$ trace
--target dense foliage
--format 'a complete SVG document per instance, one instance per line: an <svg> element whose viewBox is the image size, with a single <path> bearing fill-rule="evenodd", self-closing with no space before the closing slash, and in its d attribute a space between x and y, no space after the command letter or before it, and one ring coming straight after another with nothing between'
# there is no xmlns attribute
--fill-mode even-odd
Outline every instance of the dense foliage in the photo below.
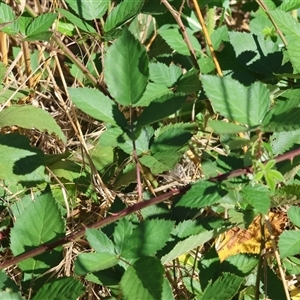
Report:
<svg viewBox="0 0 300 300"><path fill-rule="evenodd" d="M300 172L300 88L300 27L297 10L300 6L299 0L237 1L223 0L205 1L159 0L37 1L32 5L24 1L0 1L0 79L0 155L2 159L0 166L0 299L7 299L202 299L299 299L297 275L300 269L300 209L298 205Z"/></svg>

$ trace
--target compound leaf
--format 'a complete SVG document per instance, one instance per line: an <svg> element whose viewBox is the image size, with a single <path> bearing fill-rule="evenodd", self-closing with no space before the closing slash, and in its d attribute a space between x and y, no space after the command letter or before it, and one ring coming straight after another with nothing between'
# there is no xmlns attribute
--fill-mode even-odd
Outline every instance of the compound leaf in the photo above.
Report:
<svg viewBox="0 0 300 300"><path fill-rule="evenodd" d="M108 48L105 60L104 78L111 94L118 103L122 105L129 106L136 104L142 96L146 88L149 76L148 63L148 59L144 47L134 37L127 28L124 28L120 37Z"/></svg>

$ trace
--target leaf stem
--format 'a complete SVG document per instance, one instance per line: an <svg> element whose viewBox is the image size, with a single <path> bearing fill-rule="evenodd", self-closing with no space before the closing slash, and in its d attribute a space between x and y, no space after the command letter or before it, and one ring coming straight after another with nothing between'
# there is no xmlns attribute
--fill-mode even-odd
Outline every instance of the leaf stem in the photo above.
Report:
<svg viewBox="0 0 300 300"><path fill-rule="evenodd" d="M207 44L211 53L213 61L215 65L218 75L222 77L223 75L223 74L218 61L213 47L212 44L205 22L198 4L198 1L196 0L192 0L194 5L196 15L201 25L204 36Z"/></svg>
<svg viewBox="0 0 300 300"><path fill-rule="evenodd" d="M170 4L167 0L161 0L161 3L163 3L172 15L179 26L180 29L185 42L189 50L191 57L193 63L196 69L199 70L199 66L198 64L196 55L192 45L188 36L184 25L181 19L180 14L180 13L175 10Z"/></svg>
<svg viewBox="0 0 300 300"><path fill-rule="evenodd" d="M256 0L256 1L261 8L266 14L272 23L276 30L276 31L280 37L282 41L286 48L288 44L288 43L283 34L270 14L269 14L267 5L265 4L263 0Z"/></svg>

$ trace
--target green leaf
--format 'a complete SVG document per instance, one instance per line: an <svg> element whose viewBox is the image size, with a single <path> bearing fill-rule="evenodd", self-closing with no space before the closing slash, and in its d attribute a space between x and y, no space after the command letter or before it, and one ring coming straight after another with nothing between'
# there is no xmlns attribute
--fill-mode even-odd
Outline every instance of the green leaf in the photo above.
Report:
<svg viewBox="0 0 300 300"><path fill-rule="evenodd" d="M281 279L279 279L278 275L274 273L274 271L267 265L266 264L266 268L263 269L265 276L262 276L262 279L263 285L261 288L266 291L266 295L268 299L277 300L286 299L286 297L283 284L282 283Z"/></svg>
<svg viewBox="0 0 300 300"><path fill-rule="evenodd" d="M288 40L289 41L298 40L300 36L300 25L296 19L291 16L292 15L279 9L275 9L277 10L269 11L269 13L273 19L276 24L285 35Z"/></svg>
<svg viewBox="0 0 300 300"><path fill-rule="evenodd" d="M288 53L289 58L292 64L294 71L294 73L300 73L300 55L298 49L299 51L300 44L300 40L299 42L300 37L299 36L297 40L292 40L288 43L287 47Z"/></svg>
<svg viewBox="0 0 300 300"><path fill-rule="evenodd" d="M207 230L196 235L190 235L189 237L182 241L178 242L172 250L161 258L162 265L168 263L178 257L196 248L201 245L202 245L213 238L228 230L228 228L224 226L213 230Z"/></svg>
<svg viewBox="0 0 300 300"><path fill-rule="evenodd" d="M173 64L169 66L163 63L158 62L156 63L150 63L149 68L150 76L150 80L154 82L155 83L164 85L168 87L170 87L174 85L178 79L182 74L181 68Z"/></svg>
<svg viewBox="0 0 300 300"><path fill-rule="evenodd" d="M266 116L263 122L261 130L265 132L274 132L274 131L278 132L295 130L300 129L299 117L300 109L299 107L293 108L288 109L290 110L286 110L283 112L281 112L280 109L276 109L276 104L275 108L270 111Z"/></svg>
<svg viewBox="0 0 300 300"><path fill-rule="evenodd" d="M88 241L90 245L96 252L103 253L108 253L113 254L115 253L114 249L114 245L112 241L107 237L107 235L100 230L94 229L86 229L86 236Z"/></svg>
<svg viewBox="0 0 300 300"><path fill-rule="evenodd" d="M131 234L132 234L133 226L131 222L129 222L129 220L125 218L122 218L117 224L114 231L113 235L115 246L115 248L117 253L122 253L124 246L124 244Z"/></svg>
<svg viewBox="0 0 300 300"><path fill-rule="evenodd" d="M288 209L287 214L291 222L296 226L300 228L300 208L296 206L292 206Z"/></svg>
<svg viewBox="0 0 300 300"><path fill-rule="evenodd" d="M121 288L124 295L126 299L140 299L155 300L162 299L163 283L163 279L164 269L160 262L156 258L148 257L144 257L137 260L132 266L128 267L123 276L120 283ZM148 275L151 274L151 276Z"/></svg>
<svg viewBox="0 0 300 300"><path fill-rule="evenodd" d="M79 17L84 19L87 20L92 20L100 18L104 15L108 8L109 2L109 0L96 0L98 1L92 0L86 0L82 1L74 0L66 0L66 2L71 9L75 12L76 12Z"/></svg>
<svg viewBox="0 0 300 300"><path fill-rule="evenodd" d="M52 116L47 112L40 108L37 108L33 106L27 105L25 106L11 106L7 108L0 112L0 127L13 126L13 125L28 129L33 129L35 128L41 131L48 131L49 133L53 133L57 135L63 142L66 142L66 139L60 127L56 123Z"/></svg>
<svg viewBox="0 0 300 300"><path fill-rule="evenodd" d="M14 255L16 256L25 252L31 250L44 243L53 242L65 236L65 223L62 218L60 210L48 187L41 195L36 197L26 209L26 213L19 215L10 233L11 239L11 249ZM50 268L55 266L62 260L62 253L61 249L57 249L37 256L33 258L25 259L18 264L23 271L31 273L41 274Z"/></svg>
<svg viewBox="0 0 300 300"><path fill-rule="evenodd" d="M250 127L254 127L261 124L269 108L270 102L268 88L260 82L256 82L249 87L243 85L237 81L229 77L220 77L209 75L202 75L201 77L204 89L215 110L223 116L228 118L233 121L248 125Z"/></svg>
<svg viewBox="0 0 300 300"><path fill-rule="evenodd" d="M233 134L241 132L245 132L249 130L247 127L232 123L222 121L214 120L209 120L208 122L208 126L211 127L214 132L218 134Z"/></svg>
<svg viewBox="0 0 300 300"><path fill-rule="evenodd" d="M151 139L153 135L153 128L149 126L145 126L141 131L139 135L135 140L135 146L137 155L140 155L145 153L148 152L149 148L149 144ZM123 151L129 154L131 154L133 150L133 143L131 139L129 140L124 141L124 143L120 143L119 146Z"/></svg>
<svg viewBox="0 0 300 300"><path fill-rule="evenodd" d="M288 230L290 231L284 231L279 237L278 248L279 246L280 257L282 258L290 256L297 255L300 253L300 231L292 230Z"/></svg>
<svg viewBox="0 0 300 300"><path fill-rule="evenodd" d="M185 93L189 94L194 92L198 92L202 86L200 80L199 81L198 71L194 69L191 69L180 77L176 84L177 85L176 92L179 93Z"/></svg>
<svg viewBox="0 0 300 300"><path fill-rule="evenodd" d="M184 102L186 97L184 96L174 94L170 92L169 94L164 95L161 97L151 102L149 106L145 108L142 114L139 118L137 124L137 128L141 128L147 125L152 124L161 120L169 116L179 110Z"/></svg>
<svg viewBox="0 0 300 300"><path fill-rule="evenodd" d="M183 195L177 203L176 206L177 207L202 208L203 207L209 206L219 201L223 197L228 193L217 184L207 181L198 181L197 183L193 184L189 190Z"/></svg>
<svg viewBox="0 0 300 300"><path fill-rule="evenodd" d="M178 126L167 126L168 128L155 138L153 143L152 144L150 149L152 153L160 153L165 151L169 151L173 153L178 151L184 147L193 135L185 129L185 124L181 123L183 125L181 128Z"/></svg>
<svg viewBox="0 0 300 300"><path fill-rule="evenodd" d="M98 90L94 89L87 88L68 88L68 92L72 101L77 107L90 116L98 120L110 123L110 124L117 125L124 128L127 124L126 120L124 116L118 108L116 104L110 99Z"/></svg>
<svg viewBox="0 0 300 300"><path fill-rule="evenodd" d="M164 246L167 241L170 237L170 234L174 226L174 222L169 220L152 219L150 220L146 220L133 230L131 235L124 241L123 249L120 255L125 258L137 258L143 256L149 256L153 255Z"/></svg>
<svg viewBox="0 0 300 300"><path fill-rule="evenodd" d="M8 34L13 35L17 34L19 31L19 29L18 22L15 22L17 18L16 17L12 8L8 5L1 1L0 4L0 25L1 23L0 31L4 32Z"/></svg>
<svg viewBox="0 0 300 300"><path fill-rule="evenodd" d="M140 99L147 85L149 75L148 68L148 60L145 49L125 27L120 37L108 48L105 61L104 77L110 93L119 104L129 106L136 104Z"/></svg>
<svg viewBox="0 0 300 300"><path fill-rule="evenodd" d="M175 28L171 28L165 29L166 28L162 28L158 31L160 35L163 38L169 46L180 54L190 56L190 53L188 47L181 34L180 33L179 29ZM193 47L193 49L199 53L201 52L201 46L198 41L196 37L193 35L193 31L189 28L185 28L188 36Z"/></svg>
<svg viewBox="0 0 300 300"><path fill-rule="evenodd" d="M101 271L99 270L104 270L112 267L118 264L119 261L116 255L117 254L107 253L82 253L80 254L79 254L75 262L75 274L80 276L82 275L86 275L87 273Z"/></svg>
<svg viewBox="0 0 300 300"><path fill-rule="evenodd" d="M153 101L162 97L166 95L170 95L170 91L165 85L152 83L153 82L149 82L147 85L145 90L142 96L138 102L132 106L135 106L133 107L142 106L147 106Z"/></svg>
<svg viewBox="0 0 300 300"><path fill-rule="evenodd" d="M76 299L84 294L85 288L82 283L78 280L74 278L70 277L59 277L61 278L56 278L46 282L38 291L32 299L35 300L41 300L45 299L49 300L66 299Z"/></svg>
<svg viewBox="0 0 300 300"><path fill-rule="evenodd" d="M123 0L120 4L115 7L108 16L105 23L104 28L104 32L108 32L116 28L121 26L139 13L144 4L145 0L134 0L136 1L128 0Z"/></svg>
<svg viewBox="0 0 300 300"><path fill-rule="evenodd" d="M241 253L235 255L229 256L226 260L221 263L221 268L222 272L226 272L233 273L234 271L235 275L237 275L241 277L243 277L250 274L257 265L259 260L259 259L258 255L251 255L247 253Z"/></svg>
<svg viewBox="0 0 300 300"><path fill-rule="evenodd" d="M70 12L66 10L59 8L57 8L57 11L61 14L69 21L80 29L84 31L92 34L97 33L97 32L94 27L93 27L83 20L74 15Z"/></svg>
<svg viewBox="0 0 300 300"><path fill-rule="evenodd" d="M298 130L288 131L278 132L274 132L270 138L271 144L272 149L275 156L278 155L285 153L287 151L292 148L292 146L296 144L300 144L300 129L296 129Z"/></svg>
<svg viewBox="0 0 300 300"><path fill-rule="evenodd" d="M205 289L204 293L201 299L202 300L216 300L233 299L233 298L237 293L244 279L244 278L236 276L236 275L228 273L223 273L221 277L220 277Z"/></svg>
<svg viewBox="0 0 300 300"><path fill-rule="evenodd" d="M168 152L166 153L164 153L166 159L163 159L162 161L155 157L156 156L145 155L140 158L140 163L150 169L152 174L157 175L167 171L169 171L171 170L173 165L175 166L175 165L180 159L181 155L180 155L174 159L175 157L176 156L172 155L172 161L168 160L165 160L169 157L170 159L170 153ZM159 159L161 157L160 155ZM175 159L175 163L174 161Z"/></svg>
<svg viewBox="0 0 300 300"><path fill-rule="evenodd" d="M53 13L47 13L40 15L33 20L33 22L27 27L26 32L27 38L31 36L34 36L42 33L47 32L57 18L57 14Z"/></svg>
<svg viewBox="0 0 300 300"><path fill-rule="evenodd" d="M4 271L5 270L1 270L0 273L0 299L13 300L22 300L26 299L22 297L18 287L14 281L8 277Z"/></svg>
<svg viewBox="0 0 300 300"><path fill-rule="evenodd" d="M16 134L8 134L4 135L0 135L0 155L1 161L6 162L1 164L0 165L0 178L5 180L6 184L16 184L19 182L23 183L30 182L44 182L47 178L45 174L44 159L43 152L36 148L30 147L30 142L27 137Z"/></svg>
<svg viewBox="0 0 300 300"><path fill-rule="evenodd" d="M49 41L53 33L49 31L45 32L43 32L33 35L28 36L24 39L27 41L40 41L38 40L45 41Z"/></svg>
<svg viewBox="0 0 300 300"><path fill-rule="evenodd" d="M261 184L255 184L254 186L248 185L247 186L243 188L241 192L243 197L243 201L251 205L256 213L267 214L267 213L270 208L271 203L270 198L270 193L269 189L265 186Z"/></svg>
<svg viewBox="0 0 300 300"><path fill-rule="evenodd" d="M284 11L289 12L287 11L295 10L299 8L300 8L300 2L297 0L283 0L279 8Z"/></svg>

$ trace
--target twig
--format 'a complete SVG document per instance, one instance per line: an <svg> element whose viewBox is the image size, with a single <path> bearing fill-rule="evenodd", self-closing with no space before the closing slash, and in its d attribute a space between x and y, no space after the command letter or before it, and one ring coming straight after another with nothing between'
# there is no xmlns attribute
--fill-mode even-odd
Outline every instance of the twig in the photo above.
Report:
<svg viewBox="0 0 300 300"><path fill-rule="evenodd" d="M164 194L159 196L143 202L139 202L134 205L127 208L121 211L95 223L80 230L72 233L63 238L58 240L54 242L48 243L43 244L32 250L17 256L10 260L3 262L0 266L0 270L16 264L26 259L31 258L68 243L73 242L79 238L85 235L86 229L93 228L99 228L115 222L120 219L128 215L138 211L147 207L153 205L157 204L166 200L173 196L180 194L184 194L191 186L187 186L180 189L176 189Z"/></svg>
<svg viewBox="0 0 300 300"><path fill-rule="evenodd" d="M256 1L258 4L266 14L272 23L276 30L276 31L280 37L285 46L286 48L288 44L288 43L283 34L272 17L269 13L268 11L268 7L266 5L263 0L256 0Z"/></svg>
<svg viewBox="0 0 300 300"><path fill-rule="evenodd" d="M276 245L275 239L271 225L269 219L267 215L265 215L265 222L267 227L270 234L270 238L271 240L274 253L277 263L280 275L283 285L286 297L287 300L291 300L287 284L285 277L285 274L283 270L280 258L279 252Z"/></svg>
<svg viewBox="0 0 300 300"><path fill-rule="evenodd" d="M22 254L0 264L0 269L3 269L20 262L26 259L34 257L47 251L63 245L67 243L72 242L77 239L85 235L86 228L99 228L112 223L126 216L149 206L157 204L162 202L168 199L173 196L178 195L182 195L188 191L191 187L191 185L188 185L181 188L175 189L159 196L143 202L139 202L134 205L123 210L91 225L82 229L77 232L74 232L59 240L52 243L48 243L38 246L37 248L30 251ZM229 178L238 177L238 176L247 174L253 167L247 167L247 168L235 170L219 176L210 178L209 181L216 182L220 182ZM300 155L300 148L279 156L275 160L277 163L286 160L293 160L295 157Z"/></svg>
<svg viewBox="0 0 300 300"><path fill-rule="evenodd" d="M185 42L189 50L191 57L192 60L195 67L195 68L199 70L199 66L198 64L196 55L192 45L188 36L184 25L181 19L180 14L180 13L175 10L169 3L167 0L161 0L161 3L163 3L172 15L179 26Z"/></svg>
<svg viewBox="0 0 300 300"><path fill-rule="evenodd" d="M223 74L216 56L208 31L204 20L200 9L197 0L192 0L193 2L196 14L202 28L205 39L211 53L213 61L215 65L218 75L222 77L223 75Z"/></svg>

